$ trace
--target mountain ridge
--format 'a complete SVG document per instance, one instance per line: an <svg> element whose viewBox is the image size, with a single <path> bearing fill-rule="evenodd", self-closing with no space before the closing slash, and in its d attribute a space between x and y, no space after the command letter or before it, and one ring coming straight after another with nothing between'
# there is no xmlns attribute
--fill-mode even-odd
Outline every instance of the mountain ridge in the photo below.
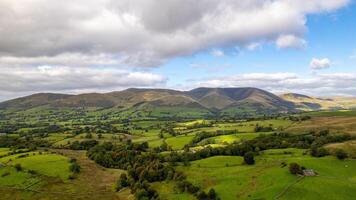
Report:
<svg viewBox="0 0 356 200"><path fill-rule="evenodd" d="M114 91L106 93L63 94L59 93L39 93L2 102L0 102L0 110L6 110L11 109L26 110L39 107L48 109L55 108L79 108L84 109L88 108L109 109L114 109L118 110L123 109L143 110L146 112L153 112L159 110L166 109L168 113L183 110L195 109L199 112L208 112L228 113L232 115L245 112L262 114L307 111L327 109L343 109L353 107L356 103L353 98L347 99L323 98L313 97L301 94L293 93L289 93L277 95L262 89L251 87L241 87L219 88L201 87L187 91L183 91L168 89L140 88L131 88L120 91ZM174 107L175 111L168 110Z"/></svg>

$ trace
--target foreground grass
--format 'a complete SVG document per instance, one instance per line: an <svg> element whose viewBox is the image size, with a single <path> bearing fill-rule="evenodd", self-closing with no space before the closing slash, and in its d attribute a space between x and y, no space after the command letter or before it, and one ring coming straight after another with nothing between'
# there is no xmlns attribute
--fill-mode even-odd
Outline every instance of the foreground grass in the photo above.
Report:
<svg viewBox="0 0 356 200"><path fill-rule="evenodd" d="M200 186L207 191L212 187L216 190L220 198L225 200L240 199L273 199L282 193L281 199L316 199L317 197L323 199L353 199L356 195L356 170L356 161L352 160L340 161L333 157L315 158L303 154L305 150L287 149L282 150L272 150L266 151L256 158L256 164L251 166L245 165L241 157L223 156L217 156L192 162L189 167L180 166L176 168L184 172L192 183ZM307 177L294 185L284 193L283 192L288 186L296 182L298 177L290 174L287 167L280 165L284 162L287 164L292 162L296 162L303 166L316 170L320 175L316 177ZM178 199L172 196L167 199Z"/></svg>

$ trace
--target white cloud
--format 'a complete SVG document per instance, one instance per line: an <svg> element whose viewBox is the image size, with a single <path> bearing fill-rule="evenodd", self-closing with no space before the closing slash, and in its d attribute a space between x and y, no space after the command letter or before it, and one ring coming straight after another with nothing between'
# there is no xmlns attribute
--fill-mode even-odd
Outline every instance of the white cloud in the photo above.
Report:
<svg viewBox="0 0 356 200"><path fill-rule="evenodd" d="M93 60L84 58L84 63L118 63L123 65L144 66L156 66L178 56L194 54L199 51L215 48L223 48L227 46L243 46L259 41L273 41L281 48L300 47L306 44L302 36L306 30L306 15L323 12L330 12L345 6L350 0L261 0L151 0L88 0L84 2L79 0L45 0L0 0L0 56L2 60L25 64L40 63L44 60L56 63L61 61L54 61L62 56L72 55L97 58ZM76 58L68 58L70 63L77 62Z"/></svg>
<svg viewBox="0 0 356 200"><path fill-rule="evenodd" d="M277 93L286 92L295 92L317 96L328 95L356 95L356 74L344 73L322 74L315 74L309 77L300 76L292 73L250 73L246 74L242 74L220 77L214 77L202 80L194 80L191 87L256 87Z"/></svg>
<svg viewBox="0 0 356 200"><path fill-rule="evenodd" d="M253 51L257 49L260 49L261 48L261 44L257 42L255 42L248 44L246 47L246 49L250 50L248 51Z"/></svg>
<svg viewBox="0 0 356 200"><path fill-rule="evenodd" d="M221 57L225 56L224 52L221 50L215 49L211 51L211 55L215 57Z"/></svg>
<svg viewBox="0 0 356 200"><path fill-rule="evenodd" d="M330 67L331 66L331 62L328 58L316 59L318 58L313 58L310 63L310 65L311 69L316 70L325 69Z"/></svg>
<svg viewBox="0 0 356 200"><path fill-rule="evenodd" d="M304 48L306 45L306 41L303 39L294 35L282 35L278 37L276 41L276 44L278 48Z"/></svg>
<svg viewBox="0 0 356 200"><path fill-rule="evenodd" d="M73 92L78 93L91 91L93 92L119 90L130 87L160 87L164 86L167 80L164 76L146 72L134 72L112 68L73 68L65 66L46 66L32 67L19 67L3 68L0 72L0 93L10 97L20 96L18 94L30 94L30 93L47 91L56 92Z"/></svg>

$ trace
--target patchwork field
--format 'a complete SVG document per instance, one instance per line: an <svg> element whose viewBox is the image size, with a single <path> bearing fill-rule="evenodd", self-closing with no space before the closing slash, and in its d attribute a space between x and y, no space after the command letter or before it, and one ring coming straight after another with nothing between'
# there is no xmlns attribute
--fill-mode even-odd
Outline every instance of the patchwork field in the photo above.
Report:
<svg viewBox="0 0 356 200"><path fill-rule="evenodd" d="M42 132L35 128L20 128L18 132L9 133L2 142L21 141L0 149L0 191L4 198L29 200L40 199L81 199L85 200L98 199L144 199L138 195L148 195L152 189L163 200L177 200L204 199L202 192L209 194L212 188L221 200L244 199L328 199L354 199L356 188L356 163L354 159L356 155L356 115L354 111L326 112L322 111L290 116L284 116L243 120L213 120L201 119L173 121L149 119L107 123L103 124L65 121L59 122L64 128L54 126L49 129L41 126L40 130L54 130L50 133ZM151 169L144 173L139 173L136 178L147 177L158 168L151 167L161 163L164 169L174 169L173 178L165 178L159 181L143 181L138 185L119 187L121 174L127 174L129 182L133 181L130 170L146 162L139 157L137 161L125 160L137 154L142 156L149 155L153 161L135 169ZM313 169L318 175L314 177L307 177L290 174L289 163L296 163L308 169ZM179 188L180 180L174 178L179 173L183 174L183 181L200 190L194 194L185 189ZM253 152L254 164L246 164L244 156L245 151ZM317 155L311 156L311 147L317 143ZM79 165L79 171L74 173L72 169L73 161ZM336 158L341 149L343 153L341 158ZM78 146L71 150L73 143ZM91 119L101 118L93 115ZM303 118L304 114L312 117ZM130 166L129 162L137 162ZM316 141L308 143L309 139ZM250 147L256 144L260 147ZM20 171L15 166L21 166ZM350 136L345 139L344 134ZM295 139L300 137L300 141Z"/></svg>

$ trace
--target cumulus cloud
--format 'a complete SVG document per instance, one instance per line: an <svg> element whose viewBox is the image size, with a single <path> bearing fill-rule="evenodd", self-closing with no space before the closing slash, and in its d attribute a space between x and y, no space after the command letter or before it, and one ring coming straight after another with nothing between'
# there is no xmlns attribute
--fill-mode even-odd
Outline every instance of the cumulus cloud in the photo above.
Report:
<svg viewBox="0 0 356 200"><path fill-rule="evenodd" d="M294 35L282 35L278 37L276 41L276 44L278 48L301 48L305 47L306 43L307 42L303 39Z"/></svg>
<svg viewBox="0 0 356 200"><path fill-rule="evenodd" d="M310 65L311 69L316 70L325 69L330 67L331 66L331 62L328 58L316 59L318 58L313 58L310 63Z"/></svg>
<svg viewBox="0 0 356 200"><path fill-rule="evenodd" d="M309 77L302 77L292 73L250 73L246 74L239 74L231 76L218 77L214 77L202 80L197 80L193 81L193 86L196 87L202 86L207 87L255 87L278 93L289 92L297 92L316 96L329 95L356 95L356 74L344 73L322 74L315 74Z"/></svg>
<svg viewBox="0 0 356 200"><path fill-rule="evenodd" d="M1 95L0 100L3 100L7 97L14 97L23 94L30 94L36 92L50 91L51 92L67 92L74 93L106 91L119 90L129 87L155 87L164 86L167 80L164 76L146 72L133 72L111 68L73 68L65 66L40 66L38 67L19 67L3 68L0 72L0 91Z"/></svg>
<svg viewBox="0 0 356 200"><path fill-rule="evenodd" d="M302 36L306 30L306 16L310 14L333 11L346 5L350 0L272 0L223 0L122 0L118 1L110 0L88 0L84 2L79 0L17 0L0 0L0 7L0 56L2 61L26 64L40 63L44 60L48 63L61 63L60 57L68 57L67 63L78 62L96 64L117 62L122 65L145 66L157 66L174 57L193 54L199 51L203 50L233 46L243 46L259 41L274 41L278 47L283 48L300 47L306 44ZM96 59L86 59L92 56Z"/></svg>

